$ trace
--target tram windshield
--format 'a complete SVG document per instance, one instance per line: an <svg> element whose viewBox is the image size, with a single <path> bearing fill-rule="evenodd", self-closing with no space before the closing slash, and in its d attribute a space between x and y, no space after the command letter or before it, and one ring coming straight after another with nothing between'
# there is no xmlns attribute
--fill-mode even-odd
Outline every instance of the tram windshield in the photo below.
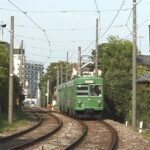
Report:
<svg viewBox="0 0 150 150"><path fill-rule="evenodd" d="M101 95L101 89L102 91L101 85L90 85L90 95L93 96L97 96Z"/></svg>
<svg viewBox="0 0 150 150"><path fill-rule="evenodd" d="M77 85L77 95L81 95L85 96L89 95L88 85Z"/></svg>
<svg viewBox="0 0 150 150"><path fill-rule="evenodd" d="M102 91L101 92L102 88L101 85L97 85L91 84L93 85L77 85L77 95L80 96L97 96L101 95Z"/></svg>

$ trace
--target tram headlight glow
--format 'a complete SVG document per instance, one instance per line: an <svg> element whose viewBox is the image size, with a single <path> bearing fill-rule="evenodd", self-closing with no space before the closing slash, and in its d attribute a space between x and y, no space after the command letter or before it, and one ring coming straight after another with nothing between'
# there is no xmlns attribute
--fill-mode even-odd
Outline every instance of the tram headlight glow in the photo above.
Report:
<svg viewBox="0 0 150 150"><path fill-rule="evenodd" d="M78 102L78 106L80 106L81 108L82 102L80 99Z"/></svg>
<svg viewBox="0 0 150 150"><path fill-rule="evenodd" d="M98 100L96 101L100 104L102 101L101 100Z"/></svg>

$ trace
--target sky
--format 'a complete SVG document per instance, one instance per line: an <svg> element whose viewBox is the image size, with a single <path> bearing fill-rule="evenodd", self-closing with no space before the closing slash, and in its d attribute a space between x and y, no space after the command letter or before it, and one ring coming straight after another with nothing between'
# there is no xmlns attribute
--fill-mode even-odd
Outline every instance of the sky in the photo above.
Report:
<svg viewBox="0 0 150 150"><path fill-rule="evenodd" d="M36 61L42 63L46 67L52 62L62 61L66 61L67 53L68 50L68 62L78 62L78 47L81 47L81 55L90 55L92 50L95 49L96 29L96 17L99 21L99 45L107 41L107 39L110 35L119 36L119 38L124 39L132 40L132 0L0 0L0 24L7 24L6 28L3 28L3 35L2 32L2 28L0 28L0 40L10 42L10 20L11 16L14 16L15 22L15 34L14 45L17 49L20 45L22 39L23 41L23 47L24 47L27 59L28 60ZM150 0L137 0L137 46L141 53L145 55L150 55L149 48L149 30L148 26L150 23Z"/></svg>

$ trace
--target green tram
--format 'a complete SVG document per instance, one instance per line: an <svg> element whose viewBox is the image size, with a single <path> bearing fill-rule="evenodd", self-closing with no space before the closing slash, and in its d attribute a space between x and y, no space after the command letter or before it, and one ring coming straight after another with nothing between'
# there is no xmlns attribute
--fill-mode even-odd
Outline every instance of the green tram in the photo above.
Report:
<svg viewBox="0 0 150 150"><path fill-rule="evenodd" d="M66 113L71 116L74 116L80 118L101 118L102 113L104 109L103 92L103 79L100 77L78 77L80 78L76 78L68 82L62 84L58 86L59 104L58 102L60 110Z"/></svg>

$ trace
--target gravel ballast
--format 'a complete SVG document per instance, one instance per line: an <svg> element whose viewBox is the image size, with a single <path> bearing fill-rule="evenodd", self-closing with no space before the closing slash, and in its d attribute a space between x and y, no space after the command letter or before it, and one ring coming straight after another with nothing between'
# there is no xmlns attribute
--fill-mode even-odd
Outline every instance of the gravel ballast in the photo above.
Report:
<svg viewBox="0 0 150 150"><path fill-rule="evenodd" d="M115 128L118 134L118 148L116 149L121 150L150 150L149 143L148 141L143 138L141 134L137 133L133 128L129 126L124 126L126 125L110 120L104 120L108 123L113 127Z"/></svg>

